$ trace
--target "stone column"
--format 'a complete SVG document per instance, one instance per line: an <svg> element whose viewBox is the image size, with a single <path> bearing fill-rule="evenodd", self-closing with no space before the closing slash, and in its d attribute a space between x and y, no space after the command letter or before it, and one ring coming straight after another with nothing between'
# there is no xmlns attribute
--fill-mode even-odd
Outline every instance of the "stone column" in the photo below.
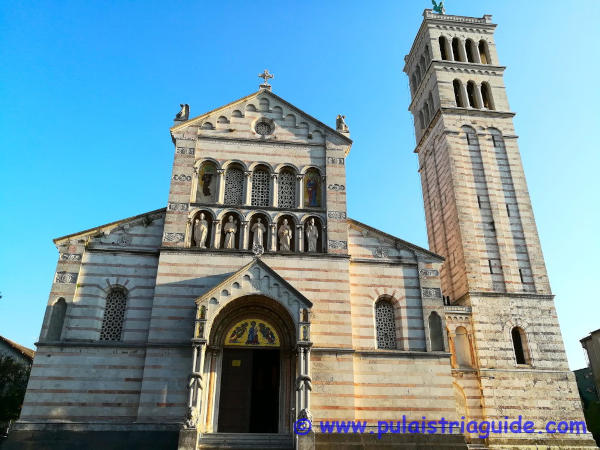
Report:
<svg viewBox="0 0 600 450"><path fill-rule="evenodd" d="M474 90L474 94L476 103L476 107L479 109L483 109L483 100L481 90L481 84L475 83L474 84L475 88Z"/></svg>
<svg viewBox="0 0 600 450"><path fill-rule="evenodd" d="M221 223L218 219L213 221L212 234L212 248L216 249L220 248L221 227Z"/></svg>
<svg viewBox="0 0 600 450"><path fill-rule="evenodd" d="M252 172L250 171L245 171L244 173L245 177L244 188L244 195L243 193L244 201L244 205L251 205L252 182Z"/></svg>
<svg viewBox="0 0 600 450"><path fill-rule="evenodd" d="M303 240L304 238L303 231L303 227L300 223L299 225L296 225L296 247L295 251L298 252L303 252L304 250Z"/></svg>
<svg viewBox="0 0 600 450"><path fill-rule="evenodd" d="M296 186L297 198L297 208L302 209L304 206L304 188L303 184L304 175L298 175L296 176L297 182Z"/></svg>
<svg viewBox="0 0 600 450"><path fill-rule="evenodd" d="M269 241L268 245L270 251L277 251L277 224L278 223L274 222L270 224L269 229L269 237L268 235Z"/></svg>
<svg viewBox="0 0 600 450"><path fill-rule="evenodd" d="M225 170L223 169L217 169L217 180L216 184L217 190L217 203L223 204L224 202L225 186Z"/></svg>
<svg viewBox="0 0 600 450"><path fill-rule="evenodd" d="M271 206L273 207L277 207L278 205L278 184L279 186L278 179L278 173L272 173L271 176L271 191L272 189L271 196Z"/></svg>
<svg viewBox="0 0 600 450"><path fill-rule="evenodd" d="M326 208L327 199L327 195L326 176L324 175L320 177L322 182L321 189L321 196L322 194L321 202L321 206L322 208Z"/></svg>
<svg viewBox="0 0 600 450"><path fill-rule="evenodd" d="M464 107L470 107L470 104L468 98L467 86L466 84L461 82L460 85L460 91L459 95L461 96L462 103Z"/></svg>
<svg viewBox="0 0 600 450"><path fill-rule="evenodd" d="M248 249L249 237L249 222L247 221L242 221L241 224L240 234L241 232L240 239L240 249Z"/></svg>

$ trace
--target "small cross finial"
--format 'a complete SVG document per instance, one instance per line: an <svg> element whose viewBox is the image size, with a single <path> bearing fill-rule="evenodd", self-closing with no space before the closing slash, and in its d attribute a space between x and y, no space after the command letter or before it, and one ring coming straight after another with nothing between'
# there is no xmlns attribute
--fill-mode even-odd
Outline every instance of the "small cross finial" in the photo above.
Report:
<svg viewBox="0 0 600 450"><path fill-rule="evenodd" d="M268 80L274 78L274 75L270 73L269 73L268 69L265 69L263 73L259 74L258 77L263 78L263 82L260 86L261 88L263 87L269 89L270 89L270 85L268 82Z"/></svg>

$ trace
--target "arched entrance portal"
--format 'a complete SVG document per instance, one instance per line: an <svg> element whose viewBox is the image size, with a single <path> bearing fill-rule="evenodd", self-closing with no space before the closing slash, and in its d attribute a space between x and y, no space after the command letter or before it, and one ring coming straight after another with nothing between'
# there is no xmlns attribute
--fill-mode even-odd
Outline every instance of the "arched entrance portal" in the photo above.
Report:
<svg viewBox="0 0 600 450"><path fill-rule="evenodd" d="M209 336L208 349L217 355L215 367L211 371L212 400L214 407L212 429L220 433L286 433L290 431L289 421L294 399L293 384L295 376L295 361L296 327L287 310L279 303L263 295L249 295L232 301L222 308L214 319Z"/></svg>

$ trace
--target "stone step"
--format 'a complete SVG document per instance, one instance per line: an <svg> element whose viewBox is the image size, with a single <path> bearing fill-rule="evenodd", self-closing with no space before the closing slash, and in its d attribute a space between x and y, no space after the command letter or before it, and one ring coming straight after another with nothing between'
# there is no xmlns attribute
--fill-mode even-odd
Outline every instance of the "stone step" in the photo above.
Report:
<svg viewBox="0 0 600 450"><path fill-rule="evenodd" d="M210 433L202 435L199 439L197 448L202 450L217 449L259 449L282 450L289 450L293 449L293 436L285 434L255 433Z"/></svg>

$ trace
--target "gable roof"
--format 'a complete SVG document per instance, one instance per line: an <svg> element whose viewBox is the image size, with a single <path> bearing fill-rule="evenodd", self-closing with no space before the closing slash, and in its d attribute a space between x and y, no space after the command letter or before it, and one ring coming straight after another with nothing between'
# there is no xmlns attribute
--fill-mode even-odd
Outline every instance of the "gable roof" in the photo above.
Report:
<svg viewBox="0 0 600 450"><path fill-rule="evenodd" d="M32 361L35 354L35 351L26 347L23 346L13 341L2 336L0 336L0 341L4 342L10 347L21 354L26 358Z"/></svg>
<svg viewBox="0 0 600 450"><path fill-rule="evenodd" d="M416 252L422 253L440 260L440 262L446 259L442 256L437 254L426 249L379 230L356 220L348 218L348 223L355 226L366 229L373 233L378 234L404 246Z"/></svg>
<svg viewBox="0 0 600 450"><path fill-rule="evenodd" d="M308 299L267 264L258 257L257 257L241 268L201 295L196 299L196 303L200 303L206 299L219 296L219 292L224 289L229 287L233 283L243 274L250 272L253 267L257 266L272 276L296 297L300 299L308 308L312 307L312 302Z"/></svg>
<svg viewBox="0 0 600 450"><path fill-rule="evenodd" d="M121 224L148 216L154 214L162 212L166 212L166 208L163 207L152 211L129 217L105 224L81 231L52 239L55 244L62 240L70 238L77 236L99 232L104 228L109 227L115 227Z"/></svg>
<svg viewBox="0 0 600 450"><path fill-rule="evenodd" d="M305 112L267 89L258 89L260 90L222 106L195 117L179 124L175 125L170 128L171 133L172 133L203 120L204 119L209 116L227 108L254 98L260 94L267 95L286 105L289 108L315 122L321 127L327 130L331 133L339 137L347 143L351 145L353 141L347 136L330 127L324 123Z"/></svg>

